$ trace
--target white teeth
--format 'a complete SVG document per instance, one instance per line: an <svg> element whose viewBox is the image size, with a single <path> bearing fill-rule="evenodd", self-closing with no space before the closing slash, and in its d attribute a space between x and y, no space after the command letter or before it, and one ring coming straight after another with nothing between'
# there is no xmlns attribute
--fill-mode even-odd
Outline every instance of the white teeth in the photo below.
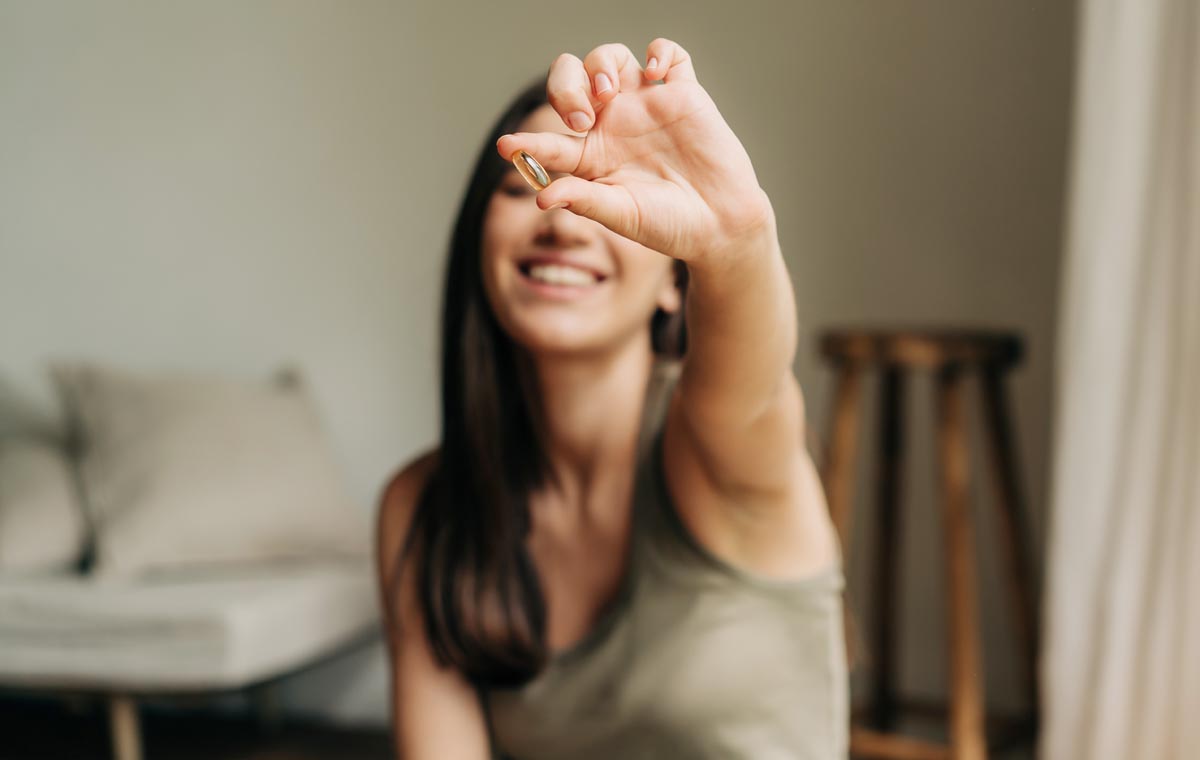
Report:
<svg viewBox="0 0 1200 760"><path fill-rule="evenodd" d="M597 277L592 273L573 267L557 265L533 265L529 270L529 276L533 279L551 284L564 285L589 286L594 285L597 281Z"/></svg>

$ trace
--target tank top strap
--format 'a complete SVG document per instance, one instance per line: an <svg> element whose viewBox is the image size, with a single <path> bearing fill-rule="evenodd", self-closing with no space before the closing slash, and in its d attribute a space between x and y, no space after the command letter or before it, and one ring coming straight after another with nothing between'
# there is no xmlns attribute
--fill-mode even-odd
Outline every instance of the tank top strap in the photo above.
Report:
<svg viewBox="0 0 1200 760"><path fill-rule="evenodd" d="M634 542L630 571L633 576L639 574L643 564L642 556L656 535L662 532L662 519L658 499L658 472L662 433L673 393L682 369L682 360L656 358L647 382L638 441L634 488L632 501Z"/></svg>
<svg viewBox="0 0 1200 760"><path fill-rule="evenodd" d="M682 369L682 361L662 358L656 358L647 382L637 448L637 459L640 469L645 470L650 465L656 438L661 432L674 390Z"/></svg>
<svg viewBox="0 0 1200 760"><path fill-rule="evenodd" d="M647 384L638 444L637 464L633 497L633 512L635 540L633 566L634 572L641 572L644 561L640 555L652 550L651 545L661 541L666 527L661 503L661 454L664 425L674 390L682 370L682 361L659 358L655 363Z"/></svg>

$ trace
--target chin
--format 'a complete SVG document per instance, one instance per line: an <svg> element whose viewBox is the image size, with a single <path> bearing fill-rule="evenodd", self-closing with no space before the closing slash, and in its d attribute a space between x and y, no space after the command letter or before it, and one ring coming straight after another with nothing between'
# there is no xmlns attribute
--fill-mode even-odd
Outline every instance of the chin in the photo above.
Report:
<svg viewBox="0 0 1200 760"><path fill-rule="evenodd" d="M518 344L528 352L535 355L579 355L597 352L612 344L611 341L593 333L570 329L548 330L542 327L508 333L514 342Z"/></svg>

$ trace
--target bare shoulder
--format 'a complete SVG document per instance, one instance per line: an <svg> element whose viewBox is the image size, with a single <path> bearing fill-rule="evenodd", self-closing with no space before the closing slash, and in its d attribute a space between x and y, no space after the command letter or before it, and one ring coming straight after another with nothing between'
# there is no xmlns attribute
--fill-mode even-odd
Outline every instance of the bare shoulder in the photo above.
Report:
<svg viewBox="0 0 1200 760"><path fill-rule="evenodd" d="M379 510L377 526L381 544L384 537L394 538L397 533L403 535L408 533L408 525L412 520L416 502L438 463L438 448L433 448L411 460L392 475L379 498Z"/></svg>
<svg viewBox="0 0 1200 760"><path fill-rule="evenodd" d="M396 561L406 540L418 500L437 466L439 449L435 447L412 459L398 470L388 481L381 494L376 519L376 544L381 583L386 586L391 582Z"/></svg>

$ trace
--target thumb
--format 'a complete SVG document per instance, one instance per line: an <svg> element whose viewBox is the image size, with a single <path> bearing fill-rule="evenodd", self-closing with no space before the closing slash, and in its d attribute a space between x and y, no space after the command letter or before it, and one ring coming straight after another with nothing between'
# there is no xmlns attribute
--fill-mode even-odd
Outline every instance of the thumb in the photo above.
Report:
<svg viewBox="0 0 1200 760"><path fill-rule="evenodd" d="M574 176L565 176L555 180L537 195L537 204L543 211L557 205L565 205L567 210L598 222L614 232L630 239L636 239L639 222L639 213L636 205L626 189L620 186L585 180Z"/></svg>

